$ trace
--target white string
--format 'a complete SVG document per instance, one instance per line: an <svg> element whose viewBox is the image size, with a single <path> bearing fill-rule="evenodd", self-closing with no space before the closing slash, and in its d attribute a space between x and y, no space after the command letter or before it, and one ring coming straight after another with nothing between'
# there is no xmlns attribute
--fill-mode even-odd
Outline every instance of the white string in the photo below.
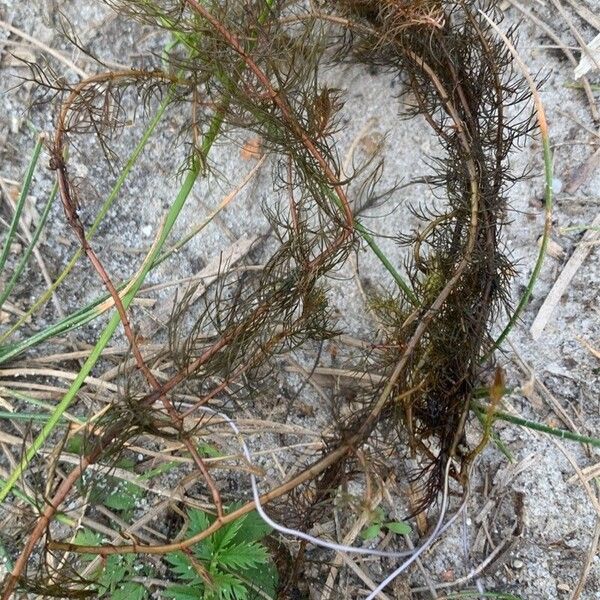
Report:
<svg viewBox="0 0 600 600"><path fill-rule="evenodd" d="M286 527L276 522L267 515L262 506L260 499L260 494L256 477L251 470L250 475L253 497L257 512L265 522L279 532L286 535L294 536L316 545L336 551L358 554L371 555L394 558L404 557L412 554L414 550L394 552L348 546L324 540L298 530ZM233 420L223 413L219 412L208 407L203 406L198 409L221 417L231 428L235 432L243 451L244 456L250 465L253 465L252 455L239 429Z"/></svg>
<svg viewBox="0 0 600 600"><path fill-rule="evenodd" d="M283 534L296 537L321 547L340 552L396 558L410 557L379 585L366 600L372 600L394 579L416 560L434 542L436 538L448 528L462 511L466 503L466 496L456 514L443 526L443 520L447 509L450 461L447 462L445 473L443 499L440 514L434 531L420 547L409 551L391 552L343 545L321 539L301 531L286 527L276 522L267 515L262 506L256 476L250 470L250 476L254 503L257 511L261 518L274 529ZM235 422L225 414L205 406L197 407L204 412L221 417L231 428L237 436L245 457L251 467L253 464L252 455L244 438Z"/></svg>
<svg viewBox="0 0 600 600"><path fill-rule="evenodd" d="M450 526L462 511L463 504L459 510L450 519L446 525L442 527L443 520L447 509L448 501L448 494L449 472L451 461L448 460L445 471L444 480L444 487L442 505L436 526L434 530L427 540L403 563L384 580L378 586L365 600L374 600L380 592L382 592L388 585L414 562L431 546L438 536L446 527Z"/></svg>

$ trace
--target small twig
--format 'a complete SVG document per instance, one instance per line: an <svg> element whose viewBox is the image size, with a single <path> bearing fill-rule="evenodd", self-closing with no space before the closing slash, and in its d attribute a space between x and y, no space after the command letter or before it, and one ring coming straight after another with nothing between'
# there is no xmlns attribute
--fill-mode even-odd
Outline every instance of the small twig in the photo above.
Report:
<svg viewBox="0 0 600 600"><path fill-rule="evenodd" d="M45 44L40 40L32 36L2 20L0 20L0 27L20 37L25 40L30 44L40 49L58 60L83 79L88 78L88 74L69 59L61 53Z"/></svg>
<svg viewBox="0 0 600 600"><path fill-rule="evenodd" d="M565 188L565 192L568 194L575 194L581 186L588 182L591 177L596 173L600 164L600 148L597 148L593 154L589 156L585 162L577 167L571 176Z"/></svg>
<svg viewBox="0 0 600 600"><path fill-rule="evenodd" d="M551 39L559 46L571 64L577 68L578 62L574 55L565 45L557 34L541 19L525 8L516 0L508 0L514 7L537 26ZM592 117L596 122L600 120L600 114L596 105L594 94L586 77L583 77L582 82L588 101Z"/></svg>
<svg viewBox="0 0 600 600"><path fill-rule="evenodd" d="M5 369L0 369L0 377L13 377L36 376L59 378L71 381L76 378L76 374L74 373L57 369L39 368L23 368ZM85 380L86 384L108 390L115 393L118 389L117 385L109 383L98 378L88 376ZM3 385L7 386L12 382L4 381Z"/></svg>
<svg viewBox="0 0 600 600"><path fill-rule="evenodd" d="M572 279L585 260L592 249L592 244L600 238L600 214L598 214L592 223L589 229L575 250L551 289L539 310L530 328L531 334L534 340L538 340L541 336L544 329L549 321L556 306L567 289Z"/></svg>
<svg viewBox="0 0 600 600"><path fill-rule="evenodd" d="M377 588L377 584L366 574L364 570L359 567L353 559L348 556L344 554L339 554L340 558L343 563L350 568L353 573L372 591ZM378 600L390 600L390 596L388 596L381 591L377 595Z"/></svg>
<svg viewBox="0 0 600 600"><path fill-rule="evenodd" d="M424 543L414 551L412 555L389 575L379 585L365 600L375 600L380 592L382 591L424 553L434 542L443 529L443 523L448 506L449 476L452 461L448 460L445 468L442 498L439 517L433 531ZM459 509L448 521L445 526L449 526L457 517L462 512Z"/></svg>
<svg viewBox="0 0 600 600"><path fill-rule="evenodd" d="M597 69L600 69L597 59L593 54L580 33L574 25L571 19L565 10L560 0L551 0L567 24L570 30L577 42L583 55L594 64Z"/></svg>
<svg viewBox="0 0 600 600"><path fill-rule="evenodd" d="M600 31L600 17L596 14L591 11L585 6L574 0L566 0L573 8L578 15L590 25L596 29L596 30Z"/></svg>
<svg viewBox="0 0 600 600"><path fill-rule="evenodd" d="M518 523L508 537L505 537L483 561L476 567L471 570L468 574L453 581L439 583L435 585L435 590L445 589L465 584L469 581L477 577L492 563L498 558L501 553L505 553L514 539L515 532L521 525ZM411 588L411 592L416 593L428 591L429 587L421 587Z"/></svg>
<svg viewBox="0 0 600 600"><path fill-rule="evenodd" d="M600 538L600 516L597 516L593 534L588 550L585 562L582 567L581 574L577 586L573 592L570 600L578 600L580 597L585 587L592 565L597 554L596 554Z"/></svg>

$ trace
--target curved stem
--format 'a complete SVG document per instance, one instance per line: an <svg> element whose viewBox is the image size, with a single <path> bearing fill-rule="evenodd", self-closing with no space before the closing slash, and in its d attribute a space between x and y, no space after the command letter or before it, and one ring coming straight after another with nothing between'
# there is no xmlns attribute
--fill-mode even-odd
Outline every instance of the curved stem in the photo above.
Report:
<svg viewBox="0 0 600 600"><path fill-rule="evenodd" d="M537 260L525 291L508 323L484 358L488 358L494 350L500 346L514 326L528 302L542 267L548 244L552 227L553 181L553 168L552 153L546 116L542 100L534 80L513 44L486 13L478 9L478 11L503 41L522 73L530 89L534 102L543 148L545 176L545 221L542 241Z"/></svg>
<svg viewBox="0 0 600 600"><path fill-rule="evenodd" d="M170 91L160 104L156 113L146 128L140 140L125 164L109 194L87 232L87 238L91 239L110 208L116 199L127 178L163 116L172 98ZM81 256L82 252L81 247L75 253L53 284L47 289L15 324L0 336L0 344L7 339L41 307L48 301L54 292L70 273ZM56 334L50 332L55 328L51 327L40 334L32 336L20 344L16 344L10 351L2 354L2 358L0 362L4 362L30 346L29 342L37 339L36 343ZM92 316L83 322L75 320L81 311L77 312L66 319L65 328L60 328L57 333L73 328L70 324L73 321L80 325L84 324L95 317ZM43 335L47 330L49 335Z"/></svg>

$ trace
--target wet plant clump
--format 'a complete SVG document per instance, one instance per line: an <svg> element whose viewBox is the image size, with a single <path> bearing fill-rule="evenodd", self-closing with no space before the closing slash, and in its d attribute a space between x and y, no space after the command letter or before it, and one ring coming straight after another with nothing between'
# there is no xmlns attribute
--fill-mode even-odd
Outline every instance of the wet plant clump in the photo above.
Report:
<svg viewBox="0 0 600 600"><path fill-rule="evenodd" d="M307 543L348 550L307 533L344 501L373 515L369 531L408 534L411 527L369 507L374 493L372 478L409 472L417 496L406 503L416 515L442 496L439 523L417 552L423 552L441 531L452 478L465 490L473 460L487 440L487 427L477 448L469 448L464 434L474 393L481 383L496 344L490 329L499 315L510 311L509 284L515 269L503 246L502 227L508 211L506 191L518 177L510 170L509 155L533 127L529 89L513 66L512 54L489 22L501 20L494 1L353 0L322 4L285 1L109 0L121 19L134 19L165 37L164 50L151 67L103 71L71 84L34 64L31 76L49 98L61 97L48 152L65 218L98 283L98 300L21 342L7 341L23 322L11 323L0 342L0 362L18 361L62 333L72 331L108 312L112 314L92 351L83 356L72 385L34 437L0 493L2 501L23 482L38 494L26 507L36 515L4 584L3 599L19 587L50 595L116 593L121 585L144 598L132 560L111 558L121 578L111 579L98 563L116 555L160 557L140 567L147 578L178 574L172 597L245 598L258 586L264 598L302 588ZM260 140L262 163L270 165L274 201L263 207L271 228L260 270L242 275L223 263L208 290L192 287L175 296L166 326L149 341L140 336L132 306L148 274L188 241L166 243L193 186L219 177L213 155L215 143L243 134ZM116 164L116 137L125 131L131 101L153 126L152 113L174 109L185 116L176 141L187 150L179 191L156 228L155 240L132 277L122 281L106 267L94 236L96 228L80 215L85 201L69 166L81 140L95 139L106 162ZM425 207L416 197L410 209L421 223L417 232L397 235L410 257L404 265L392 265L352 207L388 202L395 189L380 190L383 162L377 156L345 173L337 143L344 92L327 85L321 71L341 68L349 61L384 68L405 82L403 99L412 109L398 118L425 118L439 143L426 182L436 193L436 203ZM290 356L319 348L313 367L296 366L304 382L289 394L285 419L300 402L303 389L313 381L324 346L344 333L334 317L329 284L361 244L373 251L399 291L386 296L379 291L369 299L383 327L349 356L352 376L365 364L377 380L320 395L331 422L319 444L308 444L282 485L258 490L262 473L245 438L258 432L240 425L249 406L271 424L258 434L283 440L303 433L286 422L273 424L264 397L289 383ZM52 524L60 516L71 528L77 523L60 511L74 498L101 514L103 528L114 521L89 500L102 484L122 476L139 502L156 491L146 481L169 474L173 494L154 506L158 538L129 532L107 542L90 532L55 541ZM118 382L102 415L76 423L75 433L58 429L91 372L107 357L107 343L121 327L130 350L117 359ZM300 537L300 549L273 563L266 552L278 543L275 532ZM119 501L113 507L120 531L140 506ZM160 463L148 476L136 463L146 452ZM57 457L47 470L39 449L57 443ZM253 497L242 504L234 490L249 478ZM78 458L59 470L55 468L66 448ZM406 552L359 549L364 553L399 558ZM117 176L116 191L99 212L105 214L123 182ZM260 586L260 567L269 568L268 584ZM348 489L365 491L365 503L358 502ZM189 496L190 481L196 482L201 499ZM78 554L84 556L85 576L78 576ZM262 507L266 506L285 526L272 522ZM197 235L224 207L224 203L193 235ZM35 558L44 568L26 570Z"/></svg>
<svg viewBox="0 0 600 600"><path fill-rule="evenodd" d="M501 234L508 210L506 195L510 185L522 175L511 172L509 157L536 124L528 102L531 93L513 64L511 53L480 11L484 11L496 21L502 20L493 3L474 4L469 2L379 2L360 1L340 3L367 25L348 32L348 45L363 61L383 66L407 79L404 103L412 108L405 117L421 115L433 129L441 149L429 159L433 172L426 182L439 198L433 207L415 203L411 209L423 224L420 230L399 239L411 252L405 268L417 300L416 305L403 296L375 303L384 320L390 321L388 342L394 350L386 359L388 365L403 364L396 383L396 394L402 397L396 408L409 432L411 449L426 458L426 466L416 474L425 502L434 499L440 487L447 460L459 459L467 468L473 458L465 444L464 431L471 400L495 343L489 329L501 311L510 312L510 281L515 268L505 250ZM469 476L464 468L463 481Z"/></svg>

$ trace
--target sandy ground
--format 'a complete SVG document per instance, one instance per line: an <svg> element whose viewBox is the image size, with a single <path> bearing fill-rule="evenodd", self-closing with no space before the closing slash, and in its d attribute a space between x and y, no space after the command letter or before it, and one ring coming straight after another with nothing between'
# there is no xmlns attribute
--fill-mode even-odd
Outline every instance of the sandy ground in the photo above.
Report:
<svg viewBox="0 0 600 600"><path fill-rule="evenodd" d="M530 69L546 78L542 91L554 148L555 206L551 246L532 299L497 360L507 371L507 383L513 390L506 405L525 418L588 435L600 434L600 363L598 220L600 201L600 133L583 91L566 86L574 82L573 67L531 21L524 20L519 31L519 49ZM598 478L599 451L500 423L497 428L512 457L511 462L491 445L484 453L474 475L471 497L464 521L455 526L422 562L431 582L451 582L471 574L467 586L479 585L481 590L512 593L526 600L579 598L585 600L600 598L600 559L597 554L600 508L594 480ZM399 84L389 76L354 66L330 76L346 92L340 145L342 156L351 149L367 155L378 141L384 140L386 159L384 184L428 173L423 158L435 151L435 142L422 121L397 121L399 103L391 94ZM179 184L174 173L184 159L184 150L174 143L179 116L173 113L162 124L97 237L97 246L110 271L122 278L132 274L153 239L160 218ZM160 50L161 40L120 20L98 2L20 2L0 0L0 19L63 53L88 74L98 68L57 33L59 4L84 42L110 66L140 64L150 52ZM27 83L17 88L15 76L27 74L8 53L39 61L40 50L22 39L5 27L0 29L2 109L0 116L0 178L19 181L35 138L26 125L29 119L42 131L52 132L52 114L41 109L27 110L37 90ZM239 240L267 234L269 226L258 206L274 201L267 165L235 199L235 210L224 210L220 219L150 278L151 283L195 274ZM541 144L533 139L513 157L515 168L530 168L530 176L510 190L511 209L505 238L520 266L513 290L517 298L531 273L538 251L544 218ZM391 284L375 258L363 248L358 255L358 272L349 263L330 284L341 328L357 337L368 335L374 328L355 278L365 287ZM240 165L247 173L256 162L240 158L240 144L220 144L213 157L220 177L210 176L197 185L175 236L181 235L241 180ZM82 144L70 168L81 179L82 215L89 220L109 188L87 182L100 180L107 172L95 146ZM44 261L51 274L57 274L76 245L56 204L42 245ZM392 236L414 225L404 211L391 209L408 201L411 188L397 192L388 203L367 213L369 226L383 235ZM95 298L98 288L94 275L83 261L59 292L57 301L65 312ZM533 336L531 328L562 273L570 269L578 252L584 259L550 310L546 325ZM576 45L565 21L553 10L522 0L552 27L567 45ZM40 170L30 204L40 210L51 183L51 172ZM26 286L19 289L19 300L25 307L44 281L33 266ZM135 313L143 331L152 331L154 322L165 317L156 306ZM119 155L128 156L142 127L127 128L118 142ZM424 581L422 571L414 570L408 582L399 583L395 596L403 599L405 586L420 587ZM586 41L600 32L568 10ZM382 249L399 264L403 255L391 239L381 239ZM94 323L77 332L78 340L94 341L101 325ZM245 254L246 263L259 262L265 256L265 246ZM36 327L57 318L57 308L49 305ZM507 17L512 22L519 18L519 12L507 2ZM597 13L598 0L578 3ZM377 581L390 563L369 573ZM588 571L584 589L577 589L584 568ZM5 197L0 208L4 221L8 214ZM433 598L428 591L413 593L413 597ZM590 73L591 83L598 82L600 71ZM500 550L488 564L485 559L500 545ZM595 221L596 231L584 232ZM66 77L73 76L61 62ZM469 434L477 440L476 426Z"/></svg>

